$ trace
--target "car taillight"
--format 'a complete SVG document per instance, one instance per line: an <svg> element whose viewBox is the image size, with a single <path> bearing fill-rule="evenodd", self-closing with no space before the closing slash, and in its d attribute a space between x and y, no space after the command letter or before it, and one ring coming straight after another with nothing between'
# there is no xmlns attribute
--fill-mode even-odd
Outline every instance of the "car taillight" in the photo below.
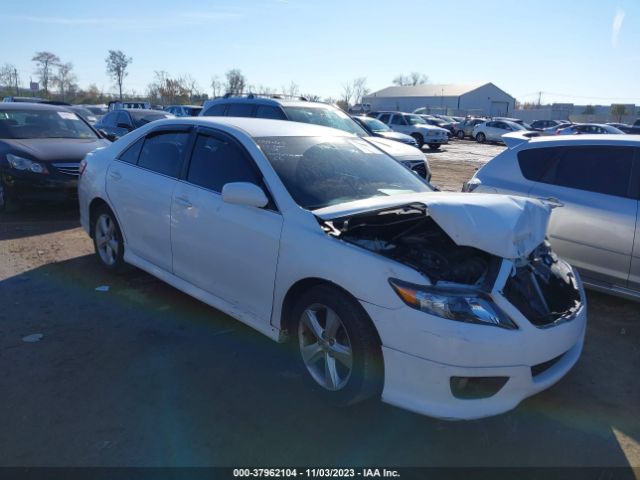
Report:
<svg viewBox="0 0 640 480"><path fill-rule="evenodd" d="M83 172L85 171L87 163L85 158L80 162L79 169L79 176L82 176Z"/></svg>

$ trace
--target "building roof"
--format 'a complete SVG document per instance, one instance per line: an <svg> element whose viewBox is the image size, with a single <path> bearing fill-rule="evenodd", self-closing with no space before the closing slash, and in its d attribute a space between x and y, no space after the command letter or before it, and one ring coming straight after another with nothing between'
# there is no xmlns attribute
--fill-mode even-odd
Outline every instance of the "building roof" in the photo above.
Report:
<svg viewBox="0 0 640 480"><path fill-rule="evenodd" d="M411 86L391 86L370 94L365 97L414 97L458 97L475 90L486 85L493 85L486 81L485 83L457 84L427 84Z"/></svg>

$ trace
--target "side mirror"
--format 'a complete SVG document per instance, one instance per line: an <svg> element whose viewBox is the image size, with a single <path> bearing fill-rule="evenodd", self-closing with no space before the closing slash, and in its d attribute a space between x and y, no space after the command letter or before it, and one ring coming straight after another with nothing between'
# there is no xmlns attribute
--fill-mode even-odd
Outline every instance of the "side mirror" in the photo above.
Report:
<svg viewBox="0 0 640 480"><path fill-rule="evenodd" d="M234 182L223 185L222 196L224 202L231 204L251 206L261 208L265 207L269 201L262 188L252 183L244 182Z"/></svg>
<svg viewBox="0 0 640 480"><path fill-rule="evenodd" d="M118 137L114 134L106 132L104 129L99 129L98 131L102 137L112 142L118 139Z"/></svg>
<svg viewBox="0 0 640 480"><path fill-rule="evenodd" d="M117 126L119 128L125 129L130 132L131 131L133 130L132 126L128 124L124 123L118 123Z"/></svg>

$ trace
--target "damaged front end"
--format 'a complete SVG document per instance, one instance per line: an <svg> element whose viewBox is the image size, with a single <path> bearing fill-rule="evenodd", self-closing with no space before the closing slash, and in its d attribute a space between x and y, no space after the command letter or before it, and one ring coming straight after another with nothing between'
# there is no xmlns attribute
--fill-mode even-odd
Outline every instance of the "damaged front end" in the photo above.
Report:
<svg viewBox="0 0 640 480"><path fill-rule="evenodd" d="M328 219L318 219L322 228L328 235L387 257L415 269L430 281L430 285L413 285L397 279L389 279L394 290L407 305L440 317L463 322L486 324L509 329L517 328L516 324L494 303L491 297L504 258L473 246L457 244L429 213L429 205L417 202ZM527 318L538 327L548 326L571 316L580 306L580 292L571 268L551 251L547 243L543 243L522 260L514 259L514 269L504 289L503 295ZM486 244L486 235L480 244Z"/></svg>

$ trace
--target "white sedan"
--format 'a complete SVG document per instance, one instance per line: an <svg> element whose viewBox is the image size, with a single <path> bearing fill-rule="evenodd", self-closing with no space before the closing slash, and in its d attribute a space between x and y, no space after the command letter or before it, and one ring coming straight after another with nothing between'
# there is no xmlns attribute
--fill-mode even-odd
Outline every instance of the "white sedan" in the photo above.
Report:
<svg viewBox="0 0 640 480"><path fill-rule="evenodd" d="M477 142L482 143L487 141L494 142L500 142L504 143L502 136L508 133L517 132L527 132L526 128L519 124L514 122L503 120L493 120L481 123L475 126L473 130L472 137L476 139Z"/></svg>
<svg viewBox="0 0 640 480"><path fill-rule="evenodd" d="M433 192L428 184L368 142L346 132L308 124L248 118L198 117L154 122L89 155L82 161L79 188L81 224L94 241L97 259L107 270L118 271L128 262L279 341L290 340L295 346L300 369L307 380L333 403L347 405L373 396L415 412L445 418L467 419L487 416L511 410L523 399L552 385L567 373L581 354L586 323L586 304L581 282L570 266L556 256L544 241L550 208L540 201L508 196Z"/></svg>

